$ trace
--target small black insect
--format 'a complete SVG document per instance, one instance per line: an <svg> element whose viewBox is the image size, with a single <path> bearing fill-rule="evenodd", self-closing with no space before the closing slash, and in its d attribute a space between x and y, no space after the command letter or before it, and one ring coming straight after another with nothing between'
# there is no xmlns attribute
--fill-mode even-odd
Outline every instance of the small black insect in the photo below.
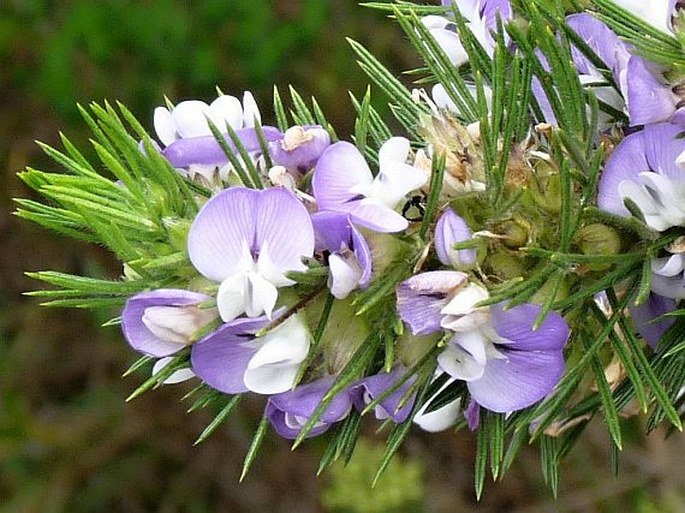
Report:
<svg viewBox="0 0 685 513"><path fill-rule="evenodd" d="M422 220L425 213L425 195L414 195L406 202L402 209L402 215L408 220L414 222Z"/></svg>

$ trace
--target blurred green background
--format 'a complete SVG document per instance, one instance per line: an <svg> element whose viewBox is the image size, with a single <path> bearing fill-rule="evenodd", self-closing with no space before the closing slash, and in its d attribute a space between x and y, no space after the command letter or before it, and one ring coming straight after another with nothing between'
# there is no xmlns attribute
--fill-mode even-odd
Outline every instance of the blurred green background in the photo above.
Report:
<svg viewBox="0 0 685 513"><path fill-rule="evenodd" d="M58 146L61 130L86 151L89 138L75 105L106 99L122 101L150 128L153 108L162 104L165 95L174 101L190 98L213 99L216 86L239 97L245 89L255 93L268 123L271 87L293 85L305 96L315 95L343 139L351 132L354 112L346 91L362 96L367 83L343 37L351 37L363 43L396 72L417 66L416 57L397 27L389 20L351 0L61 0L0 0L0 264L0 513L179 512L468 512L608 512L671 513L684 512L683 437L667 439L659 432L646 441L637 436L622 456L620 478L613 479L609 470L609 443L600 421L592 425L582 443L563 466L560 497L555 503L542 481L535 449L525 449L517 465L501 483L488 485L483 501L476 507L472 493L474 440L470 433L427 435L416 431L374 491L368 485L380 458L379 439L369 422L367 438L348 468L336 467L324 477L314 476L325 441L314 440L292 453L287 442L269 434L251 474L239 485L240 469L263 405L259 400L243 402L241 413L198 448L191 445L211 417L211 412L184 413L188 405L180 402L189 385L169 386L126 404L123 399L144 379L140 374L121 380L121 374L136 358L116 328L98 328L109 315L41 308L20 293L38 286L22 275L25 270L53 269L72 273L116 277L120 269L103 250L56 237L11 216L12 198L31 196L14 175L27 165L46 170L56 167L42 155L34 139ZM639 433L640 421L626 423L628 433ZM383 109L383 98L377 95L378 108Z"/></svg>

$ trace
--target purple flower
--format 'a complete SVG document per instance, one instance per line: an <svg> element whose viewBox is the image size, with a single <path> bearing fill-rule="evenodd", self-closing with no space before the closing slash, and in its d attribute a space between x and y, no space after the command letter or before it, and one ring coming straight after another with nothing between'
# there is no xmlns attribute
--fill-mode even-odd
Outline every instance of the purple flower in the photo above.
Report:
<svg viewBox="0 0 685 513"><path fill-rule="evenodd" d="M664 334L675 322L674 318L670 317L659 319L662 316L675 310L677 303L674 299L664 297L657 294L651 293L647 300L639 306L629 305L630 316L636 329L649 345L652 349L656 348L659 341Z"/></svg>
<svg viewBox="0 0 685 513"><path fill-rule="evenodd" d="M221 284L217 296L217 304L222 320L229 322L245 312L250 318L266 313L270 317L276 303L278 294L277 288L294 284L284 275L290 271L302 271L306 269L302 257L312 257L314 248L314 234L310 217L306 209L292 193L284 189L253 190L240 187L233 187L223 191L209 200L199 212L190 229L188 236L188 252L191 262L202 275Z"/></svg>
<svg viewBox="0 0 685 513"><path fill-rule="evenodd" d="M464 273L453 271L432 271L413 276L397 286L397 309L401 318L410 328L413 335L426 335L446 329L457 331L469 330L485 321L488 309L476 307L478 303L488 298L487 290L476 284L468 282L468 276Z"/></svg>
<svg viewBox="0 0 685 513"><path fill-rule="evenodd" d="M136 351L159 358L171 355L190 345L194 334L218 317L217 309L213 308L198 308L199 304L211 300L210 296L185 290L169 289L161 289L137 294L128 300L122 313L122 330L127 341Z"/></svg>
<svg viewBox="0 0 685 513"><path fill-rule="evenodd" d="M438 258L445 265L459 268L473 265L476 261L476 253L475 249L455 250L451 247L456 243L466 241L472 239L472 233L465 221L449 207L439 218L435 230L435 247Z"/></svg>
<svg viewBox="0 0 685 513"><path fill-rule="evenodd" d="M685 299L685 255L681 253L677 253L667 257L655 258L651 263L652 270L651 283L651 287L652 291L666 298L677 299Z"/></svg>
<svg viewBox="0 0 685 513"><path fill-rule="evenodd" d="M390 388L409 371L404 366L396 365L390 373L383 372L363 379L351 388L351 394L355 407L361 412L368 405ZM416 380L416 376L411 376L395 391L379 403L374 410L376 418L380 420L391 418L396 423L401 423L407 420L415 400L415 393L410 396L400 407L400 403L411 386Z"/></svg>
<svg viewBox="0 0 685 513"><path fill-rule="evenodd" d="M187 170L192 177L198 172L210 180L216 169L227 165L229 161L221 147L213 136L209 126L209 119L221 133L227 134L227 125L234 129L249 154L261 154L261 148L255 127L255 121L260 122L261 117L252 93L245 92L242 103L238 98L228 95L221 95L209 105L204 102L196 100L183 101L171 108L157 107L154 112L154 127L159 139L166 148L161 152L175 168ZM282 138L281 132L272 127L261 127L266 140L270 141ZM233 152L237 154L237 149L226 135L226 141Z"/></svg>
<svg viewBox="0 0 685 513"><path fill-rule="evenodd" d="M279 435L285 438L294 439L299 435L302 429L330 389L335 379L333 376L328 376L304 385L300 385L292 390L272 396L268 400L265 414ZM343 419L350 413L352 404L348 390L343 390L333 398L307 437L316 436L324 432L334 423Z"/></svg>
<svg viewBox="0 0 685 513"><path fill-rule="evenodd" d="M676 161L685 149L685 140L678 137L684 130L680 126L668 123L661 123L646 126L642 131L629 135L616 148L607 162L598 184L598 206L602 209L620 216L630 216L629 210L624 206L624 199L630 199L641 211L647 224L655 230L662 231L674 226L685 226L685 173Z"/></svg>
<svg viewBox="0 0 685 513"><path fill-rule="evenodd" d="M310 335L307 327L298 315L293 315L282 324L261 337L256 337L256 333L267 326L269 321L265 316L255 319L241 318L226 324L193 346L191 352L191 362L196 375L213 388L229 394L241 393L249 390L261 394L271 394L283 392L291 388L310 347Z"/></svg>
<svg viewBox="0 0 685 513"><path fill-rule="evenodd" d="M328 147L318 161L312 180L312 189L320 210L327 210L349 214L354 223L379 232L398 232L407 228L409 222L394 209L405 197L408 193L424 185L427 179L422 171L406 163L410 149L408 139L395 137L386 142L379 151L379 172L375 179L364 158L354 145L347 142L338 142Z"/></svg>
<svg viewBox="0 0 685 513"><path fill-rule="evenodd" d="M330 144L330 137L327 131L319 126L308 127L294 126L285 131L281 139L269 143L269 152L274 163L294 172L305 173L314 166L324 151Z"/></svg>
<svg viewBox="0 0 685 513"><path fill-rule="evenodd" d="M467 20L466 24L488 55L492 56L496 45L492 32L497 30L497 16L505 23L513 17L513 12L509 0L461 0L454 2L447 0L443 0L442 5L449 8L454 3L461 13ZM435 40L448 57L452 64L459 66L468 62L469 58L460 40L456 30L456 25L450 18L439 16L432 15L423 17L421 21L429 30Z"/></svg>
<svg viewBox="0 0 685 513"><path fill-rule="evenodd" d="M668 85L661 82L645 59L632 53L632 48L622 42L608 26L590 14L581 13L568 16L566 22L588 45L610 70L623 98L607 83L602 74L575 46L571 48L572 58L579 72L579 79L582 84L591 85L599 100L619 110L623 110L625 102L631 125L633 126L669 120L675 111L678 98L673 93ZM549 102L537 77L534 77L532 86L533 90L548 123L557 124ZM541 53L536 52L544 67L549 69L546 58Z"/></svg>
<svg viewBox="0 0 685 513"><path fill-rule="evenodd" d="M224 151L213 135L179 139L165 148L162 153L169 162L176 168L190 168L194 166L201 168L208 168L213 170L217 167L221 167L227 165L229 161ZM244 128L236 130L236 134L249 154L261 153L261 147L258 135L254 128ZM273 127L263 126L262 131L267 142L278 140L282 137L281 131ZM226 143L233 152L237 154L237 149L229 137L225 136Z"/></svg>
<svg viewBox="0 0 685 513"><path fill-rule="evenodd" d="M565 363L562 351L569 335L569 328L563 318L555 312L550 312L540 327L534 331L533 324L542 307L531 304L523 304L507 310L500 304L490 307L490 323L472 331L456 333L444 351L437 357L440 368L455 378L466 381L471 397L482 407L495 412L511 412L527 407L546 396L556 385L563 374Z"/></svg>
<svg viewBox="0 0 685 513"><path fill-rule="evenodd" d="M338 299L343 299L348 296L351 291L358 287L366 288L370 282L372 268L371 253L367 242L352 222L348 214L329 211L321 211L311 216L316 236L316 249L320 251L330 251L328 262L330 272L328 285L334 297Z"/></svg>

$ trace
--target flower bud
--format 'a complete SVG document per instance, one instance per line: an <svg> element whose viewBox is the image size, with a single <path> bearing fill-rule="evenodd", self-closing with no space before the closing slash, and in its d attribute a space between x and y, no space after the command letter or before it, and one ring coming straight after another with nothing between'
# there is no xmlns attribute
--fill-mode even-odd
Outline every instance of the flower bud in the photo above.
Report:
<svg viewBox="0 0 685 513"><path fill-rule="evenodd" d="M618 254L621 250L621 240L618 232L614 229L602 224L596 223L585 226L579 230L574 241L581 253L589 255L613 255Z"/></svg>
<svg viewBox="0 0 685 513"><path fill-rule="evenodd" d="M529 240L530 229L520 220L508 220L499 227L499 233L504 237L503 244L507 247L513 249L517 249L528 244Z"/></svg>

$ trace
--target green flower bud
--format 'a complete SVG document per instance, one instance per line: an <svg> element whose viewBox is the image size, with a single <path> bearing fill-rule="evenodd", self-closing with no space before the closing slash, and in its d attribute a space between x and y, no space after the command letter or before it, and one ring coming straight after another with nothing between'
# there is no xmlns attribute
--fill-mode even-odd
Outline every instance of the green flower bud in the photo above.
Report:
<svg viewBox="0 0 685 513"><path fill-rule="evenodd" d="M525 271L523 263L516 252L503 249L490 253L485 260L484 265L486 272L490 275L494 275L502 281L505 281L523 276Z"/></svg>
<svg viewBox="0 0 685 513"><path fill-rule="evenodd" d="M585 226L579 230L573 242L578 246L581 253L588 255L613 255L618 254L621 250L621 241L619 233L613 228L597 223Z"/></svg>
<svg viewBox="0 0 685 513"><path fill-rule="evenodd" d="M528 244L530 231L529 227L525 226L523 222L519 220L510 220L503 223L498 229L499 234L505 237L503 240L503 244L507 247L513 249L517 249Z"/></svg>

